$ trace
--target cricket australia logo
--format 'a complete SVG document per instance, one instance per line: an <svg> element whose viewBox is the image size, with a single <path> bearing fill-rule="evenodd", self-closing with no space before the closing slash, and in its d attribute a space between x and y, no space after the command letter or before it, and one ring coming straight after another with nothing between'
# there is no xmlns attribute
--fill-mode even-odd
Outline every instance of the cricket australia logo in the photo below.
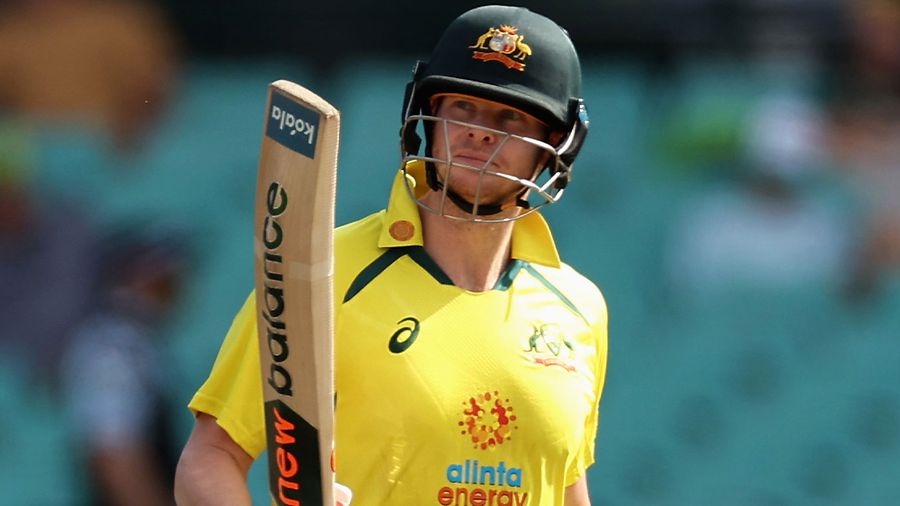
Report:
<svg viewBox="0 0 900 506"><path fill-rule="evenodd" d="M532 323L532 333L528 340L528 347L524 350L535 363L546 367L555 366L560 367L569 372L576 372L575 351L574 345L565 337L558 324Z"/></svg>
<svg viewBox="0 0 900 506"><path fill-rule="evenodd" d="M524 35L518 33L518 28L507 25L502 25L498 28L492 27L478 38L477 42L468 48L476 49L471 57L484 61L497 61L503 64L508 68L520 71L524 71L526 65L523 62L525 58L532 55L532 48L524 42Z"/></svg>

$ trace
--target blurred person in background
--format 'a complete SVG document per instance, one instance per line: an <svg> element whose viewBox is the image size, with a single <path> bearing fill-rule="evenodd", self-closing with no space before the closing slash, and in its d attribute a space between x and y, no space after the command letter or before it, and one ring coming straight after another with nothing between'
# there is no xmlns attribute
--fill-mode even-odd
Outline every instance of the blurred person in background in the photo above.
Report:
<svg viewBox="0 0 900 506"><path fill-rule="evenodd" d="M153 4L130 0L13 0L0 5L0 108L44 122L72 122L107 131L119 148L131 148L160 112L175 70L177 53L170 29Z"/></svg>
<svg viewBox="0 0 900 506"><path fill-rule="evenodd" d="M836 208L814 197L806 190L824 166L821 148L824 123L818 108L806 100L798 97L776 95L761 99L749 113L742 135L744 147L735 179L712 191L707 190L676 220L667 260L670 280L677 294L718 296L733 289L791 289L805 286L840 285L848 264L849 224Z"/></svg>
<svg viewBox="0 0 900 506"><path fill-rule="evenodd" d="M17 120L0 123L0 301L0 350L21 358L31 380L51 380L66 336L88 309L89 294L93 285L96 248L95 230L79 206L65 201L34 180L36 157L30 132Z"/></svg>
<svg viewBox="0 0 900 506"><path fill-rule="evenodd" d="M830 100L831 123L827 145L833 157L854 183L866 208L865 238L860 248L851 286L851 295L863 296L876 294L891 276L896 276L900 267L900 2L893 0L847 0L850 25L848 50L835 69Z"/></svg>
<svg viewBox="0 0 900 506"><path fill-rule="evenodd" d="M178 298L184 278L187 256L183 241L173 233L165 230L135 225L125 232L112 235L105 244L96 308L75 331L62 362L63 397L72 423L73 442L85 463L91 504L97 506L128 506L174 504L172 491L177 452L167 415L170 410L168 376L161 355L164 344L164 324Z"/></svg>

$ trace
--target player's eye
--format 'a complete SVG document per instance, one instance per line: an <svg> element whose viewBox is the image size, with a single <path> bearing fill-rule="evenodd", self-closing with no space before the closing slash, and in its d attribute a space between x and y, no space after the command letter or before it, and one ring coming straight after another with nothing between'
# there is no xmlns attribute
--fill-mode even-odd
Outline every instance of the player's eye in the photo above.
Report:
<svg viewBox="0 0 900 506"><path fill-rule="evenodd" d="M524 115L520 112L515 110L509 109L505 109L501 111L500 117L505 121L521 121L524 119Z"/></svg>
<svg viewBox="0 0 900 506"><path fill-rule="evenodd" d="M454 108L456 108L467 112L471 112L475 110L475 106L472 102L465 100L458 99L453 102L452 106L453 104Z"/></svg>

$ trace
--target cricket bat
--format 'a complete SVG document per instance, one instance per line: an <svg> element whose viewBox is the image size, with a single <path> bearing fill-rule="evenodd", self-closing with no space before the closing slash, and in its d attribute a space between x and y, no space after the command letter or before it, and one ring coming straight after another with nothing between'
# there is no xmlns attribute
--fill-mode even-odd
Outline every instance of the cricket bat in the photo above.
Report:
<svg viewBox="0 0 900 506"><path fill-rule="evenodd" d="M269 85L255 197L255 288L268 454L269 487L273 502L280 506L334 506L332 462L334 419L333 336L333 248L334 206L340 122L339 111L317 95L291 81L279 80Z"/></svg>

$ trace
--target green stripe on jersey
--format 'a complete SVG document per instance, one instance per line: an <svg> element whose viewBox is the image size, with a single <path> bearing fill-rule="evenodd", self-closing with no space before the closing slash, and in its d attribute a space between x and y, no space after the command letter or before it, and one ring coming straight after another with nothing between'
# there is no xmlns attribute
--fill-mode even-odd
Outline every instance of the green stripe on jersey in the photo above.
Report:
<svg viewBox="0 0 900 506"><path fill-rule="evenodd" d="M523 263L523 268L539 281L550 291L554 294L570 309L589 325L589 322L573 303L536 269L531 265L527 263Z"/></svg>

